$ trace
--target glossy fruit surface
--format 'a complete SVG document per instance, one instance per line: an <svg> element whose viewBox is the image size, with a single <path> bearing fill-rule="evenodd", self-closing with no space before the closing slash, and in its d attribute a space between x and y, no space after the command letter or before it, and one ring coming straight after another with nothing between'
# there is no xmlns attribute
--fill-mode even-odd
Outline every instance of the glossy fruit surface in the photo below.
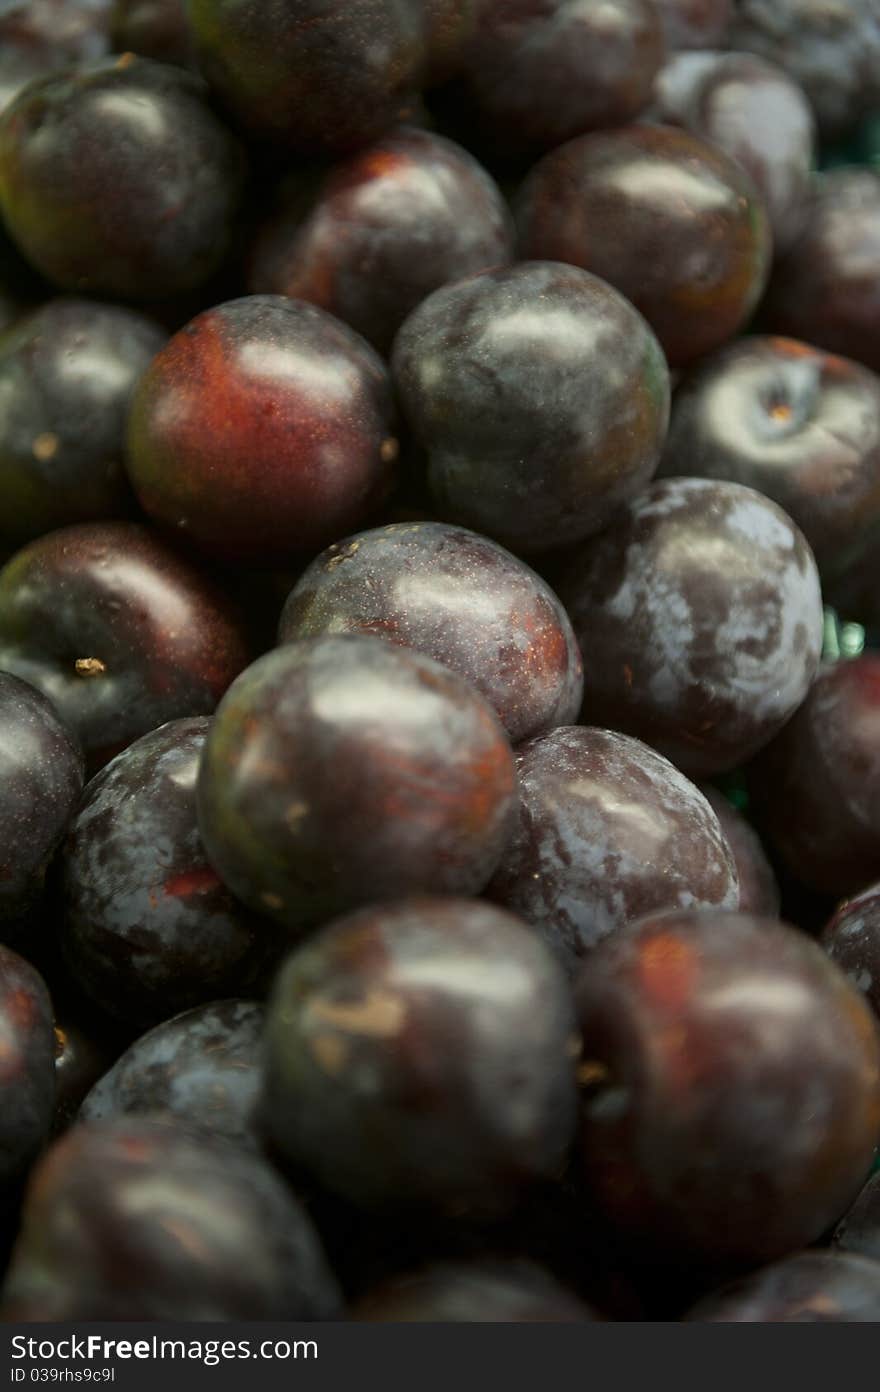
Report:
<svg viewBox="0 0 880 1392"><path fill-rule="evenodd" d="M165 1114L197 1130L217 1134L254 1149L255 1145L254 1114L259 1086L264 1012L262 1004L242 999L229 999L201 1005L163 1022L134 1042L88 1092L80 1109L80 1120L92 1122L131 1116Z"/></svg>
<svg viewBox="0 0 880 1392"><path fill-rule="evenodd" d="M392 125L412 97L425 61L426 24L422 5L411 0L348 0L342 5L313 0L188 0L188 14L196 41L201 70L232 115L252 134L305 155L339 155L367 144Z"/></svg>
<svg viewBox="0 0 880 1392"><path fill-rule="evenodd" d="M91 62L104 57L108 50L108 28L111 0L4 0L0 15L0 113L30 81L78 63Z"/></svg>
<svg viewBox="0 0 880 1392"><path fill-rule="evenodd" d="M460 120L474 141L495 151L540 153L588 130L618 125L635 117L650 100L653 79L663 59L663 37L658 15L651 0L607 0L598 6L578 0L480 0L474 36L466 49L463 78L452 94Z"/></svg>
<svg viewBox="0 0 880 1392"><path fill-rule="evenodd" d="M723 833L733 857L739 882L739 908L743 912L774 918L780 915L780 889L774 872L757 832L746 817L714 786L707 784L700 789L718 818Z"/></svg>
<svg viewBox="0 0 880 1392"><path fill-rule="evenodd" d="M479 894L495 868L509 833L515 794L515 770L511 749L494 711L464 679L422 655L369 637L351 635L304 640L266 655L246 670L225 697L206 742L198 786L199 824L209 858L241 901L293 928L314 924L362 904L421 893Z"/></svg>
<svg viewBox="0 0 880 1392"><path fill-rule="evenodd" d="M393 1323L502 1323L576 1323L593 1321L595 1315L545 1271L526 1262L482 1262L437 1265L400 1277L369 1293L354 1310L353 1316L358 1322Z"/></svg>
<svg viewBox="0 0 880 1392"><path fill-rule="evenodd" d="M732 24L728 34L730 47L755 51L786 69L805 90L826 134L850 127L871 105L876 105L880 91L880 15L874 0L835 0L831 6L823 0L736 0Z"/></svg>
<svg viewBox="0 0 880 1392"><path fill-rule="evenodd" d="M145 373L134 396L129 423L129 475L142 506L157 521L223 560L282 565L299 551L322 547L367 519L387 493L398 448L393 432L390 387L383 363L361 337L320 308L274 295L244 297L205 311L174 336Z"/></svg>
<svg viewBox="0 0 880 1392"><path fill-rule="evenodd" d="M699 49L704 50L723 47L731 17L734 0L654 0L659 11L669 49Z"/></svg>
<svg viewBox="0 0 880 1392"><path fill-rule="evenodd" d="M517 206L521 256L577 265L615 286L642 313L658 337L671 366L681 366L720 346L744 326L762 293L770 270L771 240L766 210L748 175L719 148L673 127L642 125L580 137L551 152L532 170L519 194Z"/></svg>
<svg viewBox="0 0 880 1392"><path fill-rule="evenodd" d="M425 1207L461 1217L470 1212L505 1212L531 1183L561 1174L572 1137L576 1102L572 1048L575 1026L570 993L562 972L544 945L519 920L489 905L450 898L413 900L367 909L331 924L297 950L277 979L267 1021L263 1120L280 1152L318 1177L329 1188L366 1207Z"/></svg>
<svg viewBox="0 0 880 1392"><path fill-rule="evenodd" d="M35 1172L26 1200L22 1229L4 1289L4 1316L14 1320L275 1320L331 1318L338 1310L339 1297L316 1234L303 1209L268 1163L217 1137L200 1136L156 1119L125 1118L115 1121L78 1125L57 1141Z"/></svg>
<svg viewBox="0 0 880 1392"><path fill-rule="evenodd" d="M874 884L854 897L843 902L823 929L820 940L829 955L865 995L880 1020L880 884Z"/></svg>
<svg viewBox="0 0 880 1392"><path fill-rule="evenodd" d="M660 473L732 480L754 488L775 500L801 528L824 575L855 566L880 525L880 379L858 364L790 339L755 336L737 340L706 360L677 390Z"/></svg>
<svg viewBox="0 0 880 1392"><path fill-rule="evenodd" d="M125 308L72 298L52 300L24 318L0 342L0 534L8 544L19 544L67 524L127 515L134 505L123 465L126 414L135 383L166 339L162 330L148 318Z"/></svg>
<svg viewBox="0 0 880 1392"><path fill-rule="evenodd" d="M19 1178L47 1138L51 1124L55 1094L54 1041L51 1000L41 976L29 963L9 948L0 943L0 1189Z"/></svg>
<svg viewBox="0 0 880 1392"><path fill-rule="evenodd" d="M619 505L646 485L655 470L668 420L668 372L657 342L639 315L612 288L576 268L537 262L474 277L435 292L409 317L397 338L392 361L395 380L408 421L428 456L428 483L436 504L454 518L518 550L535 551L575 541L600 529Z"/></svg>
<svg viewBox="0 0 880 1392"><path fill-rule="evenodd" d="M387 352L403 320L423 300L441 285L510 262L514 251L511 216L495 182L466 150L441 136L414 128L398 127L353 158L334 166L314 192L295 184L290 202L260 233L252 255L249 282L253 292L282 294L320 305L364 335L381 352Z"/></svg>
<svg viewBox="0 0 880 1392"><path fill-rule="evenodd" d="M207 105L202 81L178 69L127 54L118 59L42 79L29 85L0 118L0 206L11 234L32 265L62 289L134 299L158 299L192 289L217 271L227 251L238 203L243 166L239 146Z"/></svg>
<svg viewBox="0 0 880 1392"><path fill-rule="evenodd" d="M517 753L520 799L515 829L488 890L491 897L537 929L570 970L603 938L650 912L699 906L736 909L739 901L735 864L716 817L699 790L665 759L635 739L606 730L570 726L526 742Z"/></svg>
<svg viewBox="0 0 880 1392"><path fill-rule="evenodd" d="M279 628L280 643L327 634L368 633L418 651L465 677L495 709L513 744L557 725L572 724L579 713L583 686L582 661L568 618L555 594L537 574L494 542L462 528L431 522L392 525L364 533L330 547L302 575L286 600Z"/></svg>
<svg viewBox="0 0 880 1392"><path fill-rule="evenodd" d="M182 559L147 529L135 524L107 522L70 527L48 534L17 553L0 573L0 666L30 682L53 700L66 723L81 740L93 771L133 740L171 719L210 714L232 679L248 662L245 640L232 606L201 571Z"/></svg>
<svg viewBox="0 0 880 1392"><path fill-rule="evenodd" d="M773 233L774 249L777 255L792 243L804 224L806 200L816 155L815 119L804 92L782 69L753 54L697 53L676 54L658 76L654 94L661 120L686 127L694 135L718 146L748 172L764 199Z"/></svg>
<svg viewBox="0 0 880 1392"><path fill-rule="evenodd" d="M880 1127L880 1033L861 996L819 948L795 928L750 915L704 911L653 917L600 943L580 972L576 993L583 1034L581 1155L587 1187L607 1219L644 1254L724 1268L771 1261L816 1240L852 1201L870 1167Z"/></svg>
<svg viewBox="0 0 880 1392"><path fill-rule="evenodd" d="M41 692L9 673L0 670L0 783L4 792L0 806L0 939L24 933L40 906L47 869L77 805L83 784L83 761L81 751L53 705Z"/></svg>
<svg viewBox="0 0 880 1392"><path fill-rule="evenodd" d="M170 722L131 744L89 783L65 842L63 861L64 922L61 939L65 961L84 992L110 1015L139 1026L152 1025L194 1005L220 998L252 983L276 948L274 933L263 920L251 917L235 900L206 859L196 823L196 780L210 719L200 718Z"/></svg>
<svg viewBox="0 0 880 1392"><path fill-rule="evenodd" d="M806 206L803 231L774 272L762 318L770 329L859 361L880 372L880 174L873 169L834 169L816 179Z"/></svg>
<svg viewBox="0 0 880 1392"><path fill-rule="evenodd" d="M808 887L838 896L857 893L880 877L880 654L866 653L862 657L823 667L798 713L764 752L750 772L750 785L760 822L787 868Z"/></svg>
<svg viewBox="0 0 880 1392"><path fill-rule="evenodd" d="M880 1262L880 1172L875 1172L867 1182L853 1205L836 1229L833 1241L836 1250L858 1254Z"/></svg>
<svg viewBox="0 0 880 1392"><path fill-rule="evenodd" d="M822 648L823 618L819 581L814 559L801 533L776 503L738 484L697 479L665 479L654 483L598 538L582 546L560 585L560 595L572 620L585 660L584 718L591 723L624 730L654 746L690 775L703 777L734 768L767 743L804 700L817 669Z"/></svg>
<svg viewBox="0 0 880 1392"><path fill-rule="evenodd" d="M754 1274L701 1302L688 1316L688 1320L701 1322L822 1323L880 1322L880 1263L844 1253L808 1251L799 1253Z"/></svg>

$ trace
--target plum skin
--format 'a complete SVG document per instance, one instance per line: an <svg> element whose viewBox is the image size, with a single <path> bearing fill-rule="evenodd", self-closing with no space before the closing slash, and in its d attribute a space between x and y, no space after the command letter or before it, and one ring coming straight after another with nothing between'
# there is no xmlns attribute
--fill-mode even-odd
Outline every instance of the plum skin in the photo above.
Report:
<svg viewBox="0 0 880 1392"><path fill-rule="evenodd" d="M128 423L128 473L140 502L152 518L223 562L284 565L299 553L317 550L368 519L388 493L399 448L393 432L393 405L387 371L378 356L358 334L318 307L276 295L243 297L202 312L170 340L143 375L134 396Z"/></svg>
<svg viewBox="0 0 880 1392"><path fill-rule="evenodd" d="M536 573L491 541L465 529L438 523L404 523L378 528L334 544L308 567L286 599L279 626L279 644L328 633L365 633L415 649L466 677L494 708L514 744L555 726L572 723L578 715L583 688L583 663L568 617L555 595Z"/></svg>
<svg viewBox="0 0 880 1392"><path fill-rule="evenodd" d="M449 898L413 898L371 907L332 922L295 951L281 971L269 1006L261 1118L279 1152L336 1192L367 1209L433 1212L450 1216L503 1214L538 1180L557 1178L564 1167L575 1121L572 1002L566 979L549 951L516 917L485 903Z"/></svg>
<svg viewBox="0 0 880 1392"><path fill-rule="evenodd" d="M670 380L662 351L644 321L614 289L577 268L537 261L477 276L436 291L411 314L399 332L392 355L392 371L405 417L427 456L427 479L432 498L445 517L482 532L518 553L532 553L572 543L600 530L620 505L646 485L656 468L668 422Z"/></svg>
<svg viewBox="0 0 880 1392"><path fill-rule="evenodd" d="M582 1077L586 1080L580 1147L584 1176L595 1203L621 1234L657 1256L730 1271L774 1260L816 1240L853 1200L870 1167L880 1127L880 1033L863 999L815 943L788 925L748 915L703 911L650 917L599 944L582 968L575 990L583 1035Z"/></svg>
<svg viewBox="0 0 880 1392"><path fill-rule="evenodd" d="M52 1003L45 983L39 973L28 962L7 946L0 944L0 1190L20 1178L49 1135L55 1101L55 1044Z"/></svg>
<svg viewBox="0 0 880 1392"><path fill-rule="evenodd" d="M210 861L242 902L298 932L365 903L422 892L473 894L483 889L500 857L509 829L516 787L512 750L494 711L464 679L420 654L366 636L344 635L304 640L282 647L258 660L233 684L220 706L204 747L197 792L200 831Z"/></svg>
<svg viewBox="0 0 880 1392"><path fill-rule="evenodd" d="M243 176L243 156L237 143L208 108L202 81L181 70L130 55L98 65L54 75L30 84L0 117L0 207L13 238L37 270L62 289L129 299L161 299L195 288L217 271L230 245Z"/></svg>

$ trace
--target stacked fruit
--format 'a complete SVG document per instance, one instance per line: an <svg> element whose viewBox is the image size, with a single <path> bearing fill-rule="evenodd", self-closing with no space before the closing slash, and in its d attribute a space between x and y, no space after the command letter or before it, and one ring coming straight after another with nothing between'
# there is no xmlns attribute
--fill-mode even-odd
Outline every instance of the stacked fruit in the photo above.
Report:
<svg viewBox="0 0 880 1392"><path fill-rule="evenodd" d="M0 8L0 1246L6 1319L880 1320L880 1026L880 456L880 175L872 166L880 104L880 18L869 0L781 0L10 0Z"/></svg>

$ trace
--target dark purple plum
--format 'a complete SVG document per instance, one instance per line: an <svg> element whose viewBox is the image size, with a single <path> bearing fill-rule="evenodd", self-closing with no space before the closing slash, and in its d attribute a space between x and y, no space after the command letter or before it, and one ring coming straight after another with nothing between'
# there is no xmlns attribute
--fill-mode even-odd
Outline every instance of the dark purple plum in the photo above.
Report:
<svg viewBox="0 0 880 1392"><path fill-rule="evenodd" d="M770 330L854 359L880 372L880 172L868 168L842 169L826 172L815 181L806 205L803 231L775 269L761 317Z"/></svg>
<svg viewBox="0 0 880 1392"><path fill-rule="evenodd" d="M525 743L518 752L519 804L515 828L487 893L538 930L571 972L601 939L648 913L695 907L738 908L738 873L715 814L700 791L664 758L638 740L606 730L576 727L560 728Z"/></svg>
<svg viewBox="0 0 880 1392"><path fill-rule="evenodd" d="M515 766L510 746L494 711L466 680L421 654L368 636L342 635L297 641L261 658L243 673L224 698L206 741L198 784L199 824L210 861L242 902L298 930L364 904L421 893L476 894L484 888L497 864L509 834L515 796Z"/></svg>
<svg viewBox="0 0 880 1392"><path fill-rule="evenodd" d="M753 51L783 67L805 90L825 134L834 134L854 124L880 97L880 13L873 0L786 0L736 0L728 40L730 48Z"/></svg>
<svg viewBox="0 0 880 1392"><path fill-rule="evenodd" d="M166 1020L183 1010L253 986L279 949L277 936L264 919L249 915L234 899L207 860L197 828L196 784L210 719L196 718L170 722L131 744L90 782L70 827L63 852L64 919L60 946L69 970L85 994L112 1017L143 1027Z"/></svg>
<svg viewBox="0 0 880 1392"><path fill-rule="evenodd" d="M680 367L717 348L744 326L763 292L770 269L771 241L767 211L748 174L719 148L677 128L648 124L580 137L547 154L532 170L520 191L517 204L521 256L577 265L615 286L643 314L657 336L672 367Z"/></svg>
<svg viewBox="0 0 880 1392"><path fill-rule="evenodd" d="M181 558L143 526L122 522L104 522L63 528L31 543L10 559L0 574L0 668L22 677L49 697L85 748L88 766L94 771L133 740L168 720L211 713L224 691L249 661L245 638L233 607L203 572Z"/></svg>
<svg viewBox="0 0 880 1392"><path fill-rule="evenodd" d="M426 1209L459 1218L507 1212L530 1186L563 1172L575 1123L575 1023L569 987L550 951L518 919L486 903L449 898L409 900L362 910L324 928L290 956L276 983L266 1023L266 1061L261 1117L280 1154L347 1199L367 1208Z"/></svg>
<svg viewBox="0 0 880 1392"><path fill-rule="evenodd" d="M30 84L0 117L0 208L12 237L36 270L65 290L131 299L163 299L197 287L218 270L230 246L243 172L242 151L206 103L204 83L181 69L126 54L120 58L50 76Z"/></svg>
<svg viewBox="0 0 880 1392"><path fill-rule="evenodd" d="M482 1261L455 1264L451 1263L438 1264L394 1279L367 1294L354 1309L352 1316L358 1322L389 1323L580 1323L593 1321L597 1316L546 1271L525 1261Z"/></svg>
<svg viewBox="0 0 880 1392"><path fill-rule="evenodd" d="M589 1194L623 1241L635 1242L640 1256L716 1270L750 1267L777 1259L818 1239L852 1202L870 1167L880 1128L880 1033L862 997L813 941L789 925L751 915L706 911L654 916L601 942L582 967L575 992L583 1034L580 1157Z"/></svg>
<svg viewBox="0 0 880 1392"><path fill-rule="evenodd" d="M219 1135L254 1149L257 1145L254 1116L260 1082L264 1013L262 1004L244 999L228 999L204 1004L159 1024L136 1041L92 1087L80 1107L80 1120L92 1122L129 1116L163 1114L174 1118L197 1130Z"/></svg>
<svg viewBox="0 0 880 1392"><path fill-rule="evenodd" d="M599 537L581 547L560 584L560 595L570 615L585 659L584 720L631 733L659 750L691 776L706 777L736 768L769 741L803 702L820 662L824 621L818 573L806 540L788 516L774 502L739 484L701 479L664 479L654 483Z"/></svg>
<svg viewBox="0 0 880 1392"><path fill-rule="evenodd" d="M847 974L858 989L862 990L880 1020L880 884L873 884L854 897L844 901L821 932L820 941L829 955Z"/></svg>
<svg viewBox="0 0 880 1392"><path fill-rule="evenodd" d="M534 571L495 543L473 532L440 523L391 524L330 546L302 575L286 600L279 627L280 643L339 633L371 634L420 652L465 677L493 707L513 743L577 719L583 690L582 660L567 615L551 589Z"/></svg>
<svg viewBox="0 0 880 1392"><path fill-rule="evenodd" d="M669 50L692 49L704 50L723 47L732 15L734 0L653 0L659 12Z"/></svg>
<svg viewBox="0 0 880 1392"><path fill-rule="evenodd" d="M757 832L744 815L716 787L707 784L700 788L715 813L733 857L739 883L739 907L741 911L761 916L775 918L779 916L781 896L775 874Z"/></svg>
<svg viewBox="0 0 880 1392"><path fill-rule="evenodd" d="M73 1124L85 1095L112 1066L115 1050L102 1029L90 1017L87 1024L64 1002L60 1015L56 1007L54 1034L55 1038L55 1070L56 1092L52 1132L56 1137Z"/></svg>
<svg viewBox="0 0 880 1392"><path fill-rule="evenodd" d="M870 652L858 658L823 667L799 711L750 768L750 789L759 823L787 869L807 887L837 896L854 894L880 879L880 655Z"/></svg>
<svg viewBox="0 0 880 1392"><path fill-rule="evenodd" d="M10 544L20 544L61 526L129 514L134 504L122 461L129 403L137 380L166 340L164 332L148 318L126 308L73 298L52 300L24 318L0 340L0 536Z"/></svg>
<svg viewBox="0 0 880 1392"><path fill-rule="evenodd" d="M9 948L0 943L0 1191L19 1179L49 1136L55 1100L55 1075L52 1003L42 977L30 964Z"/></svg>
<svg viewBox="0 0 880 1392"><path fill-rule="evenodd" d="M853 1205L841 1221L834 1233L833 1244L836 1250L864 1256L880 1263L880 1171L875 1171L864 1187Z"/></svg>
<svg viewBox="0 0 880 1392"><path fill-rule="evenodd" d="M338 156L370 143L392 125L412 99L426 60L427 25L423 5L409 0L345 0L344 5L321 0L188 0L188 14L196 42L200 66L211 86L238 123L255 136L303 155Z"/></svg>
<svg viewBox="0 0 880 1392"><path fill-rule="evenodd" d="M422 0L426 25L427 67L424 77L425 85L435 85L454 76L464 63L466 48L473 34L476 22L477 8L481 0Z"/></svg>
<svg viewBox="0 0 880 1392"><path fill-rule="evenodd" d="M284 566L300 551L316 551L369 519L388 494L397 452L389 376L380 358L360 336L320 308L275 294L243 297L203 312L173 337L144 374L133 398L128 431L128 472L141 505L152 518L222 561Z"/></svg>
<svg viewBox="0 0 880 1392"><path fill-rule="evenodd" d="M498 187L484 169L461 146L427 131L402 126L345 162L335 165L316 188L297 183L279 214L261 229L252 253L249 277L251 291L284 295L315 303L361 332L380 352L387 352L403 320L427 296L446 283L511 262L513 255L512 219Z"/></svg>
<svg viewBox="0 0 880 1392"><path fill-rule="evenodd" d="M3 1317L15 1321L141 1321L308 1320L333 1318L339 1310L339 1294L315 1231L303 1208L268 1163L219 1137L199 1135L157 1119L128 1118L76 1126L57 1141L34 1172L26 1198L21 1231L4 1288Z"/></svg>
<svg viewBox="0 0 880 1392"><path fill-rule="evenodd" d="M539 262L476 276L434 292L405 322L395 343L392 367L405 414L428 459L428 482L435 503L453 518L520 551L540 551L578 540L603 528L618 506L641 490L654 474L667 425L669 406L668 372L661 350L644 321L616 291L580 269Z"/></svg>
<svg viewBox="0 0 880 1392"><path fill-rule="evenodd" d="M880 1263L847 1253L807 1251L798 1253L753 1274L702 1300L686 1317L691 1322L821 1323L880 1322Z"/></svg>
<svg viewBox="0 0 880 1392"><path fill-rule="evenodd" d="M110 21L110 31L114 49L119 52L132 52L160 62L189 67L195 66L195 48L186 15L186 0L114 0Z"/></svg>
<svg viewBox="0 0 880 1392"><path fill-rule="evenodd" d="M737 340L706 360L677 388L660 474L731 480L754 488L776 501L801 528L824 575L852 569L880 528L880 379L860 365L786 338L753 336Z"/></svg>
<svg viewBox="0 0 880 1392"><path fill-rule="evenodd" d="M104 57L109 47L108 29L111 0L4 0L0 12L0 113L30 81L78 63L93 62Z"/></svg>
<svg viewBox="0 0 880 1392"><path fill-rule="evenodd" d="M766 203L777 255L792 243L802 229L816 151L815 120L804 92L782 69L750 53L685 53L676 55L659 74L654 91L657 110L660 120L687 128L694 135L718 146L748 172Z"/></svg>
<svg viewBox="0 0 880 1392"><path fill-rule="evenodd" d="M83 760L81 750L50 701L41 692L10 673L0 670L0 782L3 792L0 804L0 938L17 938L31 928L42 901L47 870L77 806L83 784Z"/></svg>
<svg viewBox="0 0 880 1392"><path fill-rule="evenodd" d="M606 0L600 5L577 0L479 0L475 32L466 49L463 74L447 98L454 119L478 145L494 152L535 155L586 131L623 124L637 116L650 100L653 80L664 58L664 43L660 21L652 0Z"/></svg>

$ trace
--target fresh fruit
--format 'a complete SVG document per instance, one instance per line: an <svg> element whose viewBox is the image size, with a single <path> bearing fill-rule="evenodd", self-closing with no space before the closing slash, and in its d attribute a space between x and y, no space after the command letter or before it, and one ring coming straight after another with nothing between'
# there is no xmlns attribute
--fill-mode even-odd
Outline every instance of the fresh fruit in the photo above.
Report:
<svg viewBox="0 0 880 1392"><path fill-rule="evenodd" d="M395 1279L366 1295L353 1312L353 1319L362 1322L385 1323L579 1323L591 1321L597 1317L573 1295L543 1270L527 1262L480 1261L460 1264L439 1264Z"/></svg>
<svg viewBox="0 0 880 1392"><path fill-rule="evenodd" d="M875 1171L835 1231L833 1241L835 1250L858 1254L880 1262L880 1171Z"/></svg>
<svg viewBox="0 0 880 1392"><path fill-rule="evenodd" d="M774 918L780 915L780 889L773 869L757 832L746 817L735 807L723 793L709 783L700 789L717 817L733 858L739 883L739 907L742 912Z"/></svg>
<svg viewBox="0 0 880 1392"><path fill-rule="evenodd" d="M132 299L158 299L185 292L205 282L219 267L230 246L243 172L241 149L207 105L203 83L183 70L126 54L119 58L40 79L29 84L0 117L0 208L14 240L39 272L64 290Z"/></svg>
<svg viewBox="0 0 880 1392"><path fill-rule="evenodd" d="M0 1189L4 1189L24 1173L48 1137L52 1119L55 1095L54 1039L51 1002L44 980L31 965L9 948L0 943Z"/></svg>
<svg viewBox="0 0 880 1392"><path fill-rule="evenodd" d="M38 690L8 672L0 671L0 782L4 791L0 811L0 938L16 940L34 926L40 910L47 870L77 805L83 785L83 759L79 747L50 701Z"/></svg>
<svg viewBox="0 0 880 1392"><path fill-rule="evenodd" d="M259 1088L264 1010L258 1002L241 999L229 999L201 1005L163 1022L136 1040L90 1089L79 1111L80 1120L91 1122L131 1116L163 1114L201 1132L213 1133L250 1148L257 1146L254 1113Z"/></svg>
<svg viewBox="0 0 880 1392"><path fill-rule="evenodd" d="M84 1027L79 1017L64 1003L60 1016L56 1006L54 1033L55 1047L55 1104L52 1128L53 1136L59 1135L73 1124L85 1096L112 1065L114 1054L110 1041L100 1028L95 1029L93 1020L89 1019L89 1028Z"/></svg>
<svg viewBox="0 0 880 1392"><path fill-rule="evenodd" d="M839 1323L880 1321L880 1263L845 1253L809 1251L800 1253L754 1274L701 1301L687 1316L690 1321L779 1323L794 1322Z"/></svg>
<svg viewBox="0 0 880 1392"><path fill-rule="evenodd" d="M684 366L724 343L746 324L764 289L770 269L771 238L765 205L745 171L719 148L674 127L639 125L581 137L555 149L535 166L520 191L516 208L522 257L570 263L593 273L617 288L644 315L661 344L672 367Z"/></svg>
<svg viewBox="0 0 880 1392"><path fill-rule="evenodd" d="M30 81L75 64L92 62L105 56L109 48L108 33L109 11L112 0L4 0L0 14L0 113Z"/></svg>
<svg viewBox="0 0 880 1392"><path fill-rule="evenodd" d="M22 1229L4 1288L3 1318L13 1321L154 1320L184 1321L326 1319L338 1314L339 1295L316 1234L304 1210L272 1168L256 1156L218 1137L200 1136L159 1120L125 1117L117 1121L78 1125L57 1141L36 1170L24 1205Z"/></svg>
<svg viewBox="0 0 880 1392"><path fill-rule="evenodd" d="M824 576L857 568L880 526L880 380L866 368L792 339L753 336L739 339L704 361L676 391L660 475L727 479L750 486L774 499L803 531Z"/></svg>
<svg viewBox="0 0 880 1392"><path fill-rule="evenodd" d="M133 52L160 62L195 67L194 44L186 16L186 0L115 0L111 14L110 29L114 49L118 52Z"/></svg>
<svg viewBox="0 0 880 1392"><path fill-rule="evenodd" d="M427 28L422 0L348 0L342 5L313 0L186 0L201 69L228 110L251 135L304 155L341 155L369 143L392 125L413 97L426 57Z"/></svg>
<svg viewBox="0 0 880 1392"><path fill-rule="evenodd" d="M819 581L814 559L801 533L776 503L738 484L697 479L665 479L654 483L599 537L579 549L560 583L560 593L580 642L585 662L584 720L624 731L655 747L691 776L705 777L737 767L771 739L803 702L817 669L822 648L823 618Z"/></svg>
<svg viewBox="0 0 880 1392"><path fill-rule="evenodd" d="M13 556L0 573L0 670L10 671L36 686L55 703L64 721L81 740L92 772L144 733L171 719L211 713L224 691L249 660L244 636L232 605L208 577L145 528L133 523L107 522L64 528L37 540Z"/></svg>
<svg viewBox="0 0 880 1392"><path fill-rule="evenodd" d="M279 626L280 643L329 634L371 634L420 652L465 677L493 707L514 743L578 718L583 686L582 660L567 615L553 592L535 572L490 540L464 529L440 523L416 523L386 526L332 545L303 573L287 599Z"/></svg>
<svg viewBox="0 0 880 1392"><path fill-rule="evenodd" d="M577 268L539 262L476 276L436 291L405 322L396 341L391 365L406 417L428 457L428 483L437 505L454 518L519 551L534 552L564 545L599 531L622 503L644 489L656 467L668 421L669 392L667 367L653 334L632 307L609 286Z"/></svg>
<svg viewBox="0 0 880 1392"><path fill-rule="evenodd" d="M197 829L196 780L210 720L198 718L169 722L130 745L90 782L68 831L63 858L64 921L61 930L61 949L70 971L85 994L110 1016L142 1028L163 1021L190 1007L253 985L281 948L269 924L248 914L235 900L207 861Z"/></svg>
<svg viewBox="0 0 880 1392"><path fill-rule="evenodd" d="M443 137L413 128L399 127L347 161L335 165L316 187L295 180L282 210L261 230L252 253L248 284L255 293L281 294L319 305L363 334L380 352L387 353L402 322L429 294L448 282L509 263L513 255L512 219L496 183L467 151Z"/></svg>
<svg viewBox="0 0 880 1392"><path fill-rule="evenodd" d="M733 10L734 0L653 0L660 14L669 50L692 49L704 50L723 47Z"/></svg>
<svg viewBox="0 0 880 1392"><path fill-rule="evenodd" d="M361 905L420 893L473 894L481 892L496 866L509 832L515 792L513 755L499 721L486 701L461 677L420 654L369 637L352 635L300 641L264 656L246 670L229 691L207 736L198 784L199 825L209 859L235 894L246 904L297 930Z"/></svg>
<svg viewBox="0 0 880 1392"><path fill-rule="evenodd" d="M583 965L575 989L583 1036L580 1153L587 1190L609 1222L645 1256L706 1269L748 1267L780 1258L818 1239L855 1197L869 1170L880 1129L880 1033L863 999L817 945L793 927L750 915L704 911L656 916L604 940Z"/></svg>
<svg viewBox="0 0 880 1392"><path fill-rule="evenodd" d="M285 965L275 985L266 1025L266 1072L261 1116L281 1154L345 1197L367 1207L439 1210L451 1217L508 1211L531 1184L562 1173L575 1126L574 1017L567 982L548 949L514 917L485 903L434 898L377 906L334 922L298 949Z"/></svg>
<svg viewBox="0 0 880 1392"><path fill-rule="evenodd" d="M880 885L873 884L854 897L843 902L823 929L820 940L827 953L846 973L858 989L862 990L880 1021Z"/></svg>
<svg viewBox="0 0 880 1392"><path fill-rule="evenodd" d="M23 318L0 341L0 534L7 543L19 545L56 528L80 522L127 516L134 506L123 463L126 417L136 381L166 340L162 329L146 317L123 307L67 298L52 300Z"/></svg>
<svg viewBox="0 0 880 1392"><path fill-rule="evenodd" d="M514 831L487 892L492 898L536 928L570 970L603 938L648 913L699 906L736 909L739 905L738 882L734 862L716 817L700 791L660 755L637 740L605 729L560 728L527 742L518 750L519 806Z"/></svg>
<svg viewBox="0 0 880 1392"><path fill-rule="evenodd" d="M359 335L318 307L273 295L248 296L205 311L175 335L147 369L134 396L129 423L129 475L142 506L153 519L211 555L227 561L266 565L290 563L299 551L315 551L367 520L388 493L399 446L393 432L390 384L381 360Z"/></svg>
<svg viewBox="0 0 880 1392"><path fill-rule="evenodd" d="M880 655L870 652L858 658L823 667L801 708L750 769L750 787L759 823L790 873L807 886L836 896L851 895L880 879Z"/></svg>

